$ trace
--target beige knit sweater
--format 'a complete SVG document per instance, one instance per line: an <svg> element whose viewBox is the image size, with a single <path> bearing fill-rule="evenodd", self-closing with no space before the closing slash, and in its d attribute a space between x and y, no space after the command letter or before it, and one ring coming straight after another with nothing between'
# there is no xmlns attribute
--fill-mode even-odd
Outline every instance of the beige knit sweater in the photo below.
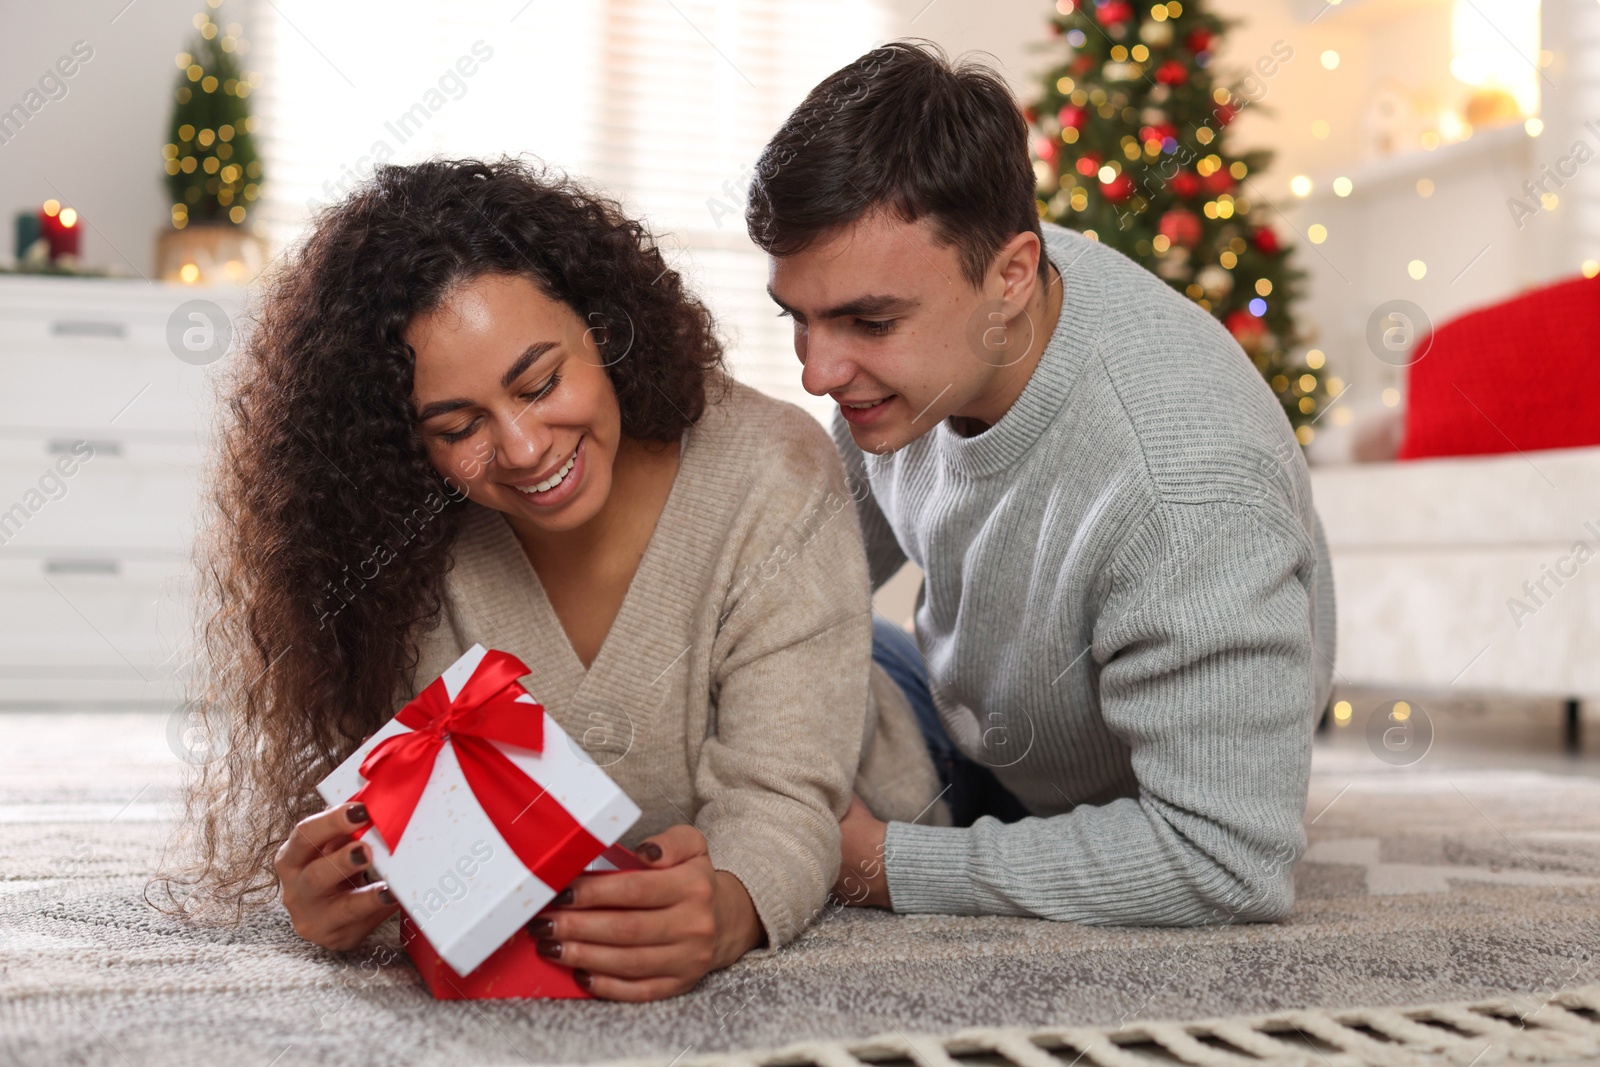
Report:
<svg viewBox="0 0 1600 1067"><path fill-rule="evenodd" d="M692 823L706 835L713 866L734 873L748 890L773 948L794 937L821 908L838 871L840 817L854 787L881 818L948 822L910 707L894 683L870 661L870 602L866 562L840 459L825 429L798 408L732 382L685 437L675 482L624 601L596 658L584 669L503 514L468 503L442 617L422 639L412 696L475 642L514 654L532 668L524 683L555 719L644 811L624 843L632 844L677 823Z"/></svg>

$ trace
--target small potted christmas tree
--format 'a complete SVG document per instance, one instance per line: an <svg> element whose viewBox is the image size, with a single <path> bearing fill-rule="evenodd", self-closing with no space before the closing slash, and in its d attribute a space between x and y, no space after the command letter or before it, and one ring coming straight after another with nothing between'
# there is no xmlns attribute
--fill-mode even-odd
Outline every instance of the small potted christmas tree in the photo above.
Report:
<svg viewBox="0 0 1600 1067"><path fill-rule="evenodd" d="M237 22L221 28L206 10L194 16L195 36L188 50L175 56L178 73L168 139L161 152L170 199L170 229L160 235L157 252L158 272L164 281L246 283L265 263L265 245L248 227L248 221L260 200L263 170L253 142L254 126L248 103L253 77L242 72L238 59L248 48ZM218 7L222 0L207 0L210 9Z"/></svg>

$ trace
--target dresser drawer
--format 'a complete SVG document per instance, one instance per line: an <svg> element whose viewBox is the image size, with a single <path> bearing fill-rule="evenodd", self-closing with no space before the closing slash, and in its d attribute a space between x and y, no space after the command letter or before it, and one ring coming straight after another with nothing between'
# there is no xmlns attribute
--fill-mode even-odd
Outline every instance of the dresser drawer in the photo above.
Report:
<svg viewBox="0 0 1600 1067"><path fill-rule="evenodd" d="M177 556L186 554L192 539L200 490L200 451L198 447L109 435L83 439L64 434L37 438L0 437L0 558L24 551L32 555L71 549L131 549Z"/></svg>
<svg viewBox="0 0 1600 1067"><path fill-rule="evenodd" d="M243 296L238 290L205 291L124 281L0 279L0 426L75 430L93 435L110 428L175 435L204 433L209 425L214 385L242 344Z"/></svg>
<svg viewBox="0 0 1600 1067"><path fill-rule="evenodd" d="M125 431L161 434L176 440L205 440L212 420L214 370L186 365L175 359L112 346L96 351L93 345L45 351L0 344L0 426L43 431L67 430L90 438Z"/></svg>
<svg viewBox="0 0 1600 1067"><path fill-rule="evenodd" d="M176 691L175 676L192 632L187 566L181 561L155 561L71 552L36 559L0 558L0 598L7 609L0 613L0 704L57 699L64 701L87 698L141 701L169 699Z"/></svg>

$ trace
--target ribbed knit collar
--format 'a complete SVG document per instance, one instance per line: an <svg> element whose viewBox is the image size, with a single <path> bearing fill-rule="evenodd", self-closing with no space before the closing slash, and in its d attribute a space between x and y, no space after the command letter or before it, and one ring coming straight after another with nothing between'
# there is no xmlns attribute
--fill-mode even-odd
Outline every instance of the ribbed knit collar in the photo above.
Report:
<svg viewBox="0 0 1600 1067"><path fill-rule="evenodd" d="M1043 230L1047 255L1063 279L1064 295L1058 322L1033 373L1018 398L1000 420L981 433L971 437L959 436L944 419L929 434L931 450L953 471L977 477L994 475L1017 462L1026 454L1055 419L1068 396L1081 367L1091 355L1102 318L1103 284L1093 265L1103 247L1076 232L1044 222Z"/></svg>

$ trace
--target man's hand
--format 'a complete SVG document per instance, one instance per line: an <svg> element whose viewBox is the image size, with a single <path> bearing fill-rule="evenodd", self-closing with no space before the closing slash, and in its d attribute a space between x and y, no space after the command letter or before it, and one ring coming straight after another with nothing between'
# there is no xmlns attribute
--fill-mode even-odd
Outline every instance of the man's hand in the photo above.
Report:
<svg viewBox="0 0 1600 1067"><path fill-rule="evenodd" d="M545 910L528 925L542 956L574 969L577 982L599 998L635 1001L654 1000L688 991L709 971L726 967L763 942L765 934L748 893L734 874L712 868L704 835L690 825L678 825L645 841L634 851L649 869L580 875L557 899L557 905Z"/></svg>
<svg viewBox="0 0 1600 1067"><path fill-rule="evenodd" d="M833 891L834 895L849 905L892 908L886 877L884 849L887 824L876 819L858 797L852 797L851 803L841 821L841 866Z"/></svg>

